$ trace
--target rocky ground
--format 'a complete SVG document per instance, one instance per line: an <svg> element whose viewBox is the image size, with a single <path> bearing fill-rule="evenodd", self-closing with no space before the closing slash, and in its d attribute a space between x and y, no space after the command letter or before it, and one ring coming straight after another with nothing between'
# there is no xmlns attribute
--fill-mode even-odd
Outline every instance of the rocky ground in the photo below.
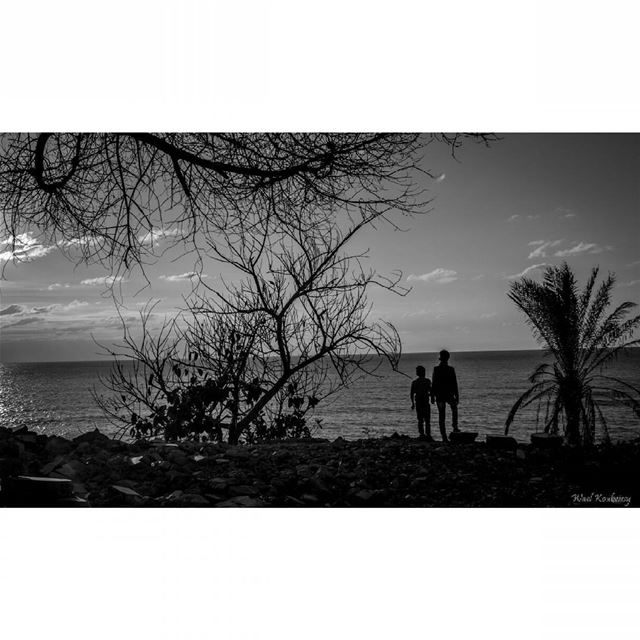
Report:
<svg viewBox="0 0 640 640"><path fill-rule="evenodd" d="M403 436L352 441L339 438L331 442L324 440L293 441L246 446L204 443L125 442L111 439L96 430L71 440L33 433L25 429L12 430L0 428L0 499L4 505L21 505L20 498L8 491L17 476L45 477L70 480L78 503L91 506L216 507L333 507L608 506L637 505L640 501L640 441L583 451L563 447L549 451L519 444L516 450L495 450L483 443L459 444L429 443Z"/></svg>

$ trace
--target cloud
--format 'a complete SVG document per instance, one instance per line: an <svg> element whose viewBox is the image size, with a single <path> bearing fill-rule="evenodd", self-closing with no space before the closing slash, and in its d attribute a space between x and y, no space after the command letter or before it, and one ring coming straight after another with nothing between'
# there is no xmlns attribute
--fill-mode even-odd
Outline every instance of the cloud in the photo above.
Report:
<svg viewBox="0 0 640 640"><path fill-rule="evenodd" d="M1 310L0 311L0 316L15 315L35 315L48 314L54 312L58 313L71 311L83 307L88 306L90 302L74 300L66 304L54 303L49 305L43 306L28 307L24 305L13 304Z"/></svg>
<svg viewBox="0 0 640 640"><path fill-rule="evenodd" d="M407 281L411 282L414 281L443 284L452 282L458 279L457 272L455 271L442 268L438 268L428 273L419 275L411 274L407 277Z"/></svg>
<svg viewBox="0 0 640 640"><path fill-rule="evenodd" d="M507 218L507 222L511 222L516 220L520 218L521 216L518 214L514 214Z"/></svg>
<svg viewBox="0 0 640 640"><path fill-rule="evenodd" d="M47 288L47 290L54 290L64 288L69 288L71 285L68 283L60 284L62 283L51 283Z"/></svg>
<svg viewBox="0 0 640 640"><path fill-rule="evenodd" d="M171 229L155 228L144 234L138 236L138 240L143 244L154 245L159 241L165 238L177 236L180 232L180 230L176 228Z"/></svg>
<svg viewBox="0 0 640 640"><path fill-rule="evenodd" d="M75 238L71 238L67 240L61 240L57 242L57 246L64 248L75 248L88 245L94 246L99 244L100 240L98 237L90 235L86 235L84 236Z"/></svg>
<svg viewBox="0 0 640 640"><path fill-rule="evenodd" d="M489 319L497 317L498 313L496 312L489 312L491 313L486 313L480 314L479 318L482 319Z"/></svg>
<svg viewBox="0 0 640 640"><path fill-rule="evenodd" d="M442 172L439 176L435 177L435 181L439 183L444 181L446 178L446 173Z"/></svg>
<svg viewBox="0 0 640 640"><path fill-rule="evenodd" d="M112 276L105 276L86 279L82 280L80 284L86 286L109 286L117 282L125 282L122 276Z"/></svg>
<svg viewBox="0 0 640 640"><path fill-rule="evenodd" d="M191 280L195 278L203 278L207 277L205 273L201 275L196 272L186 272L181 274L164 275L159 276L159 280L160 279L170 282L178 282L182 281Z"/></svg>
<svg viewBox="0 0 640 640"><path fill-rule="evenodd" d="M540 218L540 215L538 214L530 214L526 216L528 220L536 220Z"/></svg>
<svg viewBox="0 0 640 640"><path fill-rule="evenodd" d="M631 287L640 284L640 280L632 280L627 282L621 283L618 285L621 287Z"/></svg>
<svg viewBox="0 0 640 640"><path fill-rule="evenodd" d="M507 279L515 279L523 277L528 275L535 271L540 270L548 265L545 263L538 264L532 265L524 269L521 273L507 276Z"/></svg>
<svg viewBox="0 0 640 640"><path fill-rule="evenodd" d="M0 310L0 316L12 315L17 314L23 313L28 309L22 305L12 304L5 308Z"/></svg>
<svg viewBox="0 0 640 640"><path fill-rule="evenodd" d="M41 318L37 317L27 317L14 321L16 322L11 322L3 326L3 330L12 327L36 323L41 321Z"/></svg>
<svg viewBox="0 0 640 640"><path fill-rule="evenodd" d="M558 251L553 256L560 257L564 257L571 256L583 253L591 253L593 254L600 253L605 250L601 247L595 243L588 243L580 242L571 248Z"/></svg>
<svg viewBox="0 0 640 640"><path fill-rule="evenodd" d="M560 244L563 240L547 241L541 241L537 240L529 243L528 242L529 246L536 246L536 248L528 254L528 259L544 258L547 257L547 250Z"/></svg>
<svg viewBox="0 0 640 640"><path fill-rule="evenodd" d="M640 260L638 260L627 264L626 267L629 268L635 267L640 265Z"/></svg>
<svg viewBox="0 0 640 640"><path fill-rule="evenodd" d="M560 218L564 219L568 219L573 218L578 216L572 209L565 207L557 206L554 211Z"/></svg>
<svg viewBox="0 0 640 640"><path fill-rule="evenodd" d="M5 250L0 255L0 261L8 262L14 260L18 262L28 262L45 256L55 249L55 246L45 246L29 233L25 233L14 236L10 236L0 244L4 244Z"/></svg>

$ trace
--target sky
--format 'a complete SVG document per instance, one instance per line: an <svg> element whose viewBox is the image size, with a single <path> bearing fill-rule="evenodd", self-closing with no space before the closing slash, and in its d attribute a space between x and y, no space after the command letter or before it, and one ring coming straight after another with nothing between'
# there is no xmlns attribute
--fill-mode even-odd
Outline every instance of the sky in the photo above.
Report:
<svg viewBox="0 0 640 640"><path fill-rule="evenodd" d="M511 281L524 274L538 278L544 266L569 261L582 283L594 265L617 275L616 301L640 302L640 134L505 134L492 146L466 145L452 158L447 147L432 145L425 151L424 166L435 177L422 179L432 199L430 212L410 218L395 218L402 230L385 227L367 231L354 242L353 250L369 249L370 265L382 274L402 270L402 284L411 289L403 298L382 290L371 290L372 316L392 322L399 331L405 352L508 350L538 347L522 317L506 296ZM24 262L14 265L4 237L0 237L0 266L5 265L4 280L0 281L0 362L90 360L103 356L95 341L109 344L121 337L122 329L112 301L105 287L111 275L98 266L73 265L54 245L39 244L26 234L22 239ZM145 269L148 283L140 273L127 274L118 284L122 294L124 318L134 324L140 309L150 300L158 300L155 312L161 316L184 306L182 297L191 290L193 263L171 253ZM206 283L213 287L219 275L214 265L205 265Z"/></svg>

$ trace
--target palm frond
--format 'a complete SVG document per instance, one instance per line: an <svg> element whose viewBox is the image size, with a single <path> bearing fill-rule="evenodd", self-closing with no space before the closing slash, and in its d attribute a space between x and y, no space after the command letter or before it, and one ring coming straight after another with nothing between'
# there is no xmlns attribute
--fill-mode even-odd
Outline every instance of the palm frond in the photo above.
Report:
<svg viewBox="0 0 640 640"><path fill-rule="evenodd" d="M505 435L507 435L510 427L518 411L540 398L553 392L553 388L555 385L551 382L546 381L535 384L522 394L518 400L514 404L508 414L505 424Z"/></svg>

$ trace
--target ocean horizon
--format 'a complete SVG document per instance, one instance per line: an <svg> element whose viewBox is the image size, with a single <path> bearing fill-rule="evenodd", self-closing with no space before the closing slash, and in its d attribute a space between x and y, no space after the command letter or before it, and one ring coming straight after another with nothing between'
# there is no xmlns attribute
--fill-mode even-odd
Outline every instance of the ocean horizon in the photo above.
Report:
<svg viewBox="0 0 640 640"><path fill-rule="evenodd" d="M108 359L0 363L0 425L8 427L26 426L38 432L72 437L95 428L114 436L119 431L104 415L94 401L91 390L100 388L100 377L107 374L113 362ZM409 398L410 383L415 376L415 366L425 365L428 378L439 357L433 352L403 353L397 373L384 364L376 375L363 378L319 404L314 413L307 416L312 427L320 425L314 432L314 436L332 439L339 436L351 439L390 435L395 432L412 436L417 436L417 423ZM528 386L527 378L544 358L544 349L528 349L521 350L461 351L452 353L451 364L456 368L460 390L459 420L461 429L479 432L481 440L485 435L503 433L505 420L511 406ZM626 407L606 404L604 411L609 423L610 434L613 440L628 440L640 435L640 420ZM640 349L627 349L609 371L635 385L640 384ZM532 407L519 413L511 428L511 432L519 441L528 441L530 434L542 429L542 417ZM437 411L432 410L431 433L438 439Z"/></svg>

